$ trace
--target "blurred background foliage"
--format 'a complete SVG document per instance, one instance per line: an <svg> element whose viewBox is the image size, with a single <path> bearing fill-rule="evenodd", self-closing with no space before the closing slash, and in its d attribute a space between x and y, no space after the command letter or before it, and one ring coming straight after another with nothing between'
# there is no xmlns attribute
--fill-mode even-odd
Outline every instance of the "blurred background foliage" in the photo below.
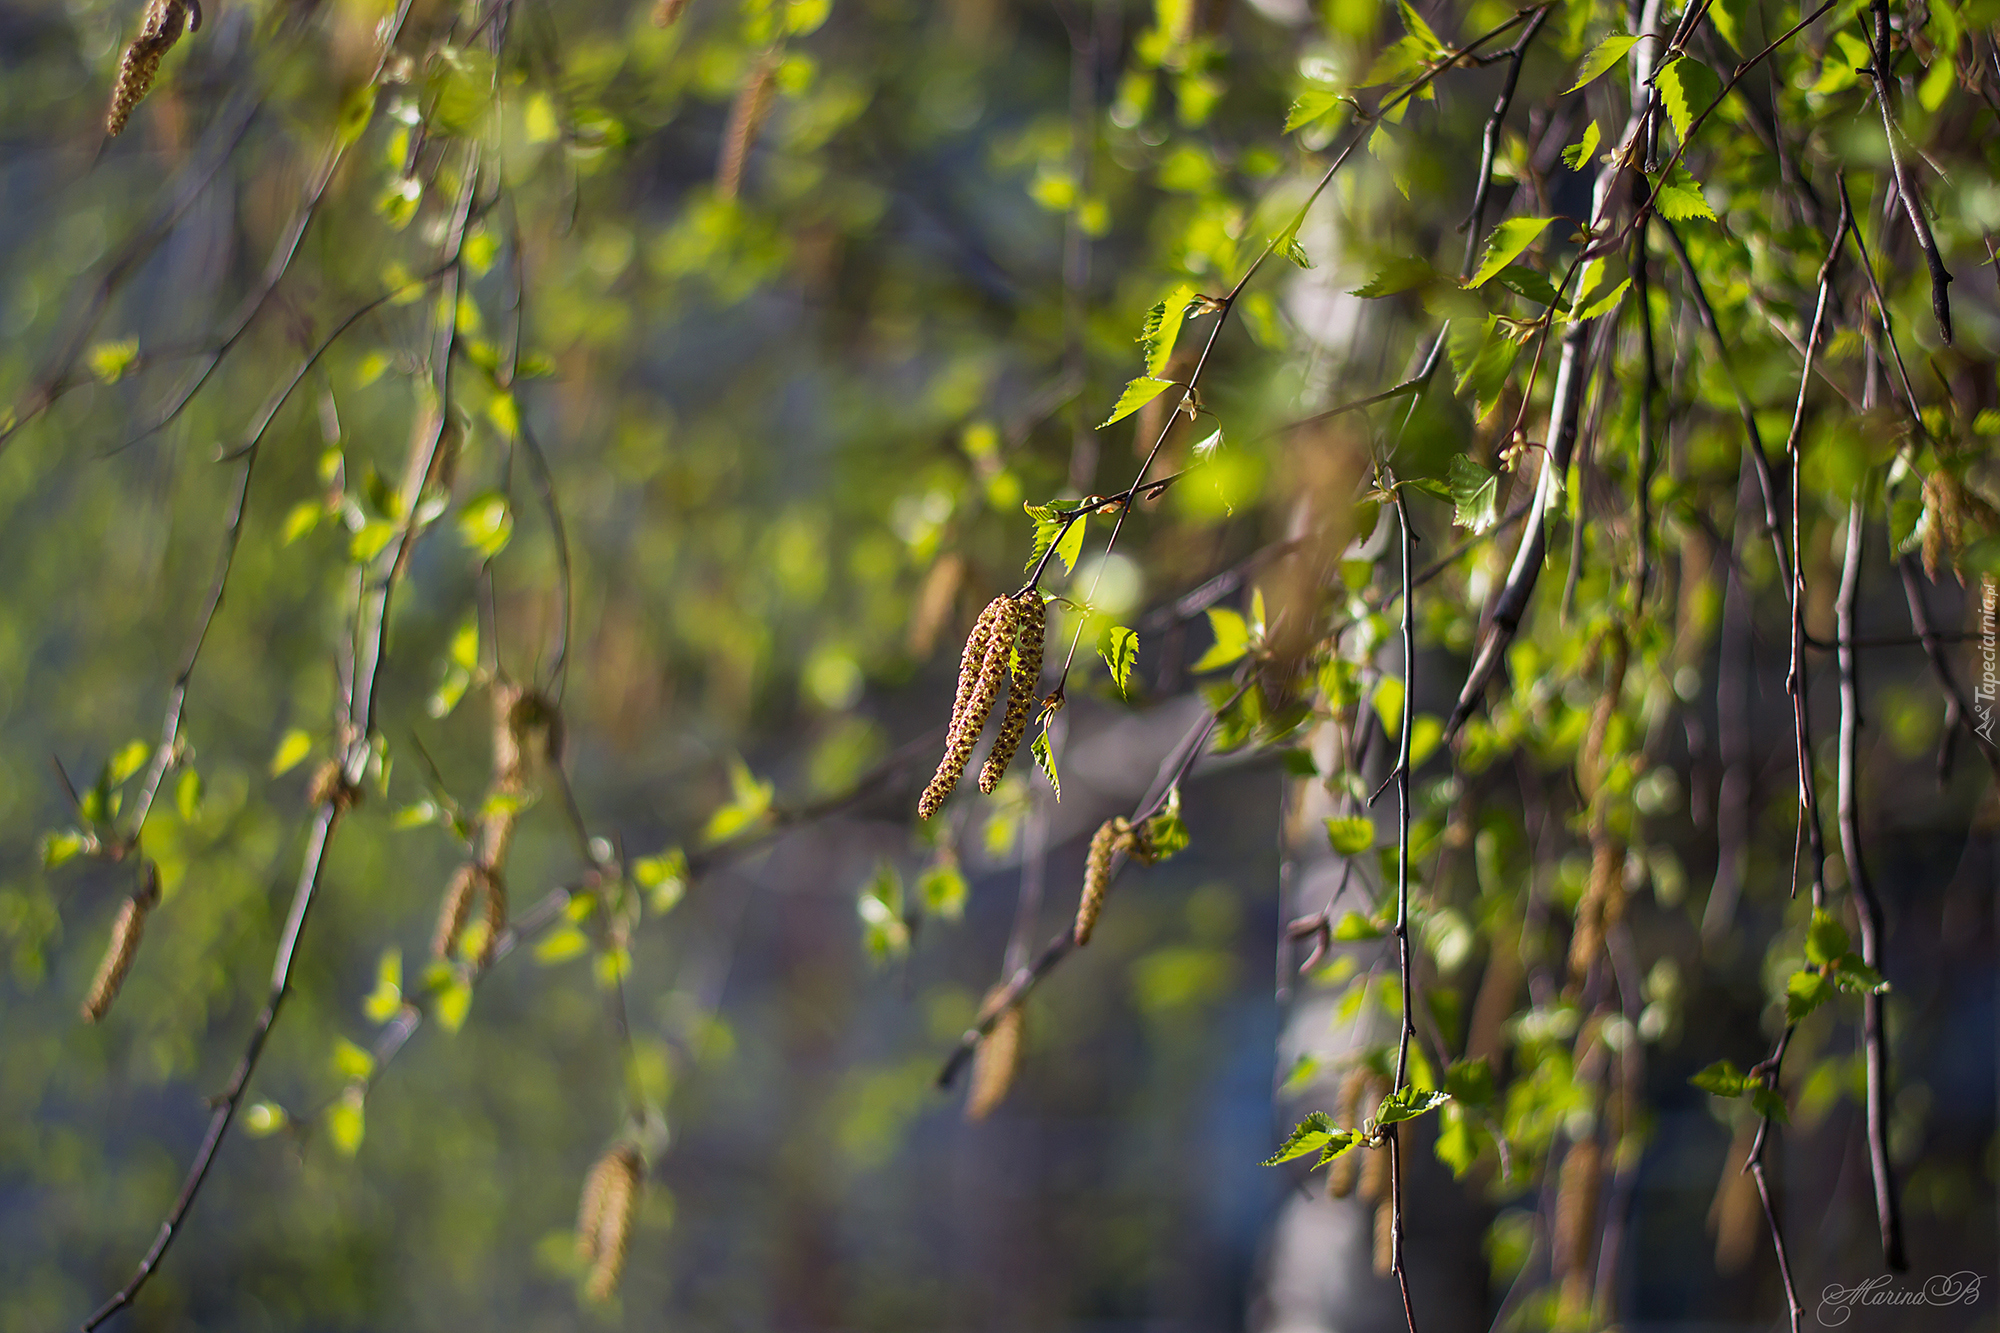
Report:
<svg viewBox="0 0 2000 1333"><path fill-rule="evenodd" d="M1310 268L1274 260L1231 306L1188 423L1165 395L1104 430L1148 306L1231 289L1343 147L1356 90L1405 84L1515 12L1494 0L1417 11L1360 0L754 0L210 3L117 139L101 116L139 12L123 0L0 4L0 558L10 576L0 618L0 1331L76 1321L125 1280L166 1210L257 1011L327 761L356 759L364 799L340 821L282 1016L203 1197L128 1319L137 1328L1401 1327L1368 1263L1369 1205L1258 1161L1395 1037L1394 960L1381 943L1394 825L1367 810L1412 695L1424 1082L1488 1037L1497 1082L1417 1130L1411 1241L1424 1328L1574 1324L1550 1264L1561 1158L1605 1134L1605 1277L1581 1324L1767 1326L1783 1304L1740 1160L1750 1105L1687 1084L1717 1058L1753 1066L1776 1037L1810 913L1785 890L1797 820L1784 589L1743 464L1740 384L1773 451L1786 439L1825 232L1795 196L1845 164L1926 419L1899 419L1861 281L1845 276L1800 474L1806 626L1830 642L1849 498L1861 487L1869 525L1864 823L1888 915L1893 1142L1916 1275L1993 1269L1995 844L1985 751L1946 714L1884 543L1914 551L1961 680L1977 683L1979 581L1992 573L1996 178L1991 5L1896 11L1905 121L1955 275L1956 346L1938 340L1921 259L1898 220L1851 0L1774 61L1766 119L1727 100L1693 165L1712 214L1676 223L1728 339L1720 355L1656 231L1649 312L1662 350L1657 448L1644 444L1636 322L1620 325L1532 618L1491 701L1451 747L1437 743L1512 549L1553 372L1494 331L1540 317L1578 247L1560 225L1500 284L1452 282L1502 62L1451 70L1374 134L1295 231ZM959 637L1030 553L1028 505L1124 491L1152 447L1154 478L1197 466L1049 566L1051 671L1089 613L1052 729L1063 799L1030 766L919 828L914 797L937 750ZM1220 705L1220 745L1185 783L1189 850L1122 881L1097 942L1033 993L1012 1097L977 1124L933 1084L1015 942L1062 928L1097 823L1138 801L1189 726ZM1877 1274L1855 999L1801 1024L1782 1079L1792 1119L1771 1159L1804 1296ZM1570 0L1526 52L1485 218L1586 214L1595 163L1560 159L1595 116L1610 151L1630 91L1620 76L1572 90L1584 54L1639 16ZM1612 630L1631 648L1595 743L1610 758L1631 973L1566 985L1567 935L1592 882L1586 748ZM475 989L477 948L431 963L433 923L469 835L524 803L506 872L516 911L551 905ZM617 1295L592 1302L570 1232L585 1173L614 1142L643 1147L645 1182ZM1480 538L1416 598L1417 663L1396 646L1394 515L1364 494L1391 442L1425 563ZM496 768L496 682L559 701L560 762L517 789ZM75 1017L140 862L157 865L162 898L108 1019ZM364 588L395 567L372 749L341 726ZM253 445L240 545L189 687L180 749L154 754ZM1720 1L1689 49L1724 75L1797 14ZM1412 375L1443 318L1455 321L1446 364L1412 408L1291 424ZM1344 866L1339 938L1305 978L1283 924L1325 904L1327 864ZM1831 844L1836 668L1814 654L1815 744ZM156 759L171 760L137 856L107 856ZM1120 689L1092 647L1111 623L1138 630L1138 672ZM1854 1327L1973 1327L1976 1308L1857 1313ZM1196 318L1154 372L1184 382L1210 326ZM1290 1243L1304 1208L1336 1219L1321 1245ZM1046 909L1015 923L1023 883L1046 884Z"/></svg>

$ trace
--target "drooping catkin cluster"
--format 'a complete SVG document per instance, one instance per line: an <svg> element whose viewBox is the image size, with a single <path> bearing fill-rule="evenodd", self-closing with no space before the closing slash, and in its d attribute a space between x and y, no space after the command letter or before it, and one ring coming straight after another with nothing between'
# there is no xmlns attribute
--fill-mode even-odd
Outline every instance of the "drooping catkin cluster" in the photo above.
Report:
<svg viewBox="0 0 2000 1333"><path fill-rule="evenodd" d="M999 735L979 778L982 791L991 792L998 784L1019 745L1033 707L1042 658L1046 612L1038 593L1030 590L1019 597L1003 595L992 600L982 612L969 635L962 655L956 695L943 755L934 776L918 801L920 818L930 819L942 806L963 773L1004 686L1011 680L1011 692Z"/></svg>
<svg viewBox="0 0 2000 1333"><path fill-rule="evenodd" d="M1021 745L1034 706L1043 661L1047 606L1033 592L1016 603L1015 619L1016 631L1011 653L1006 654L1010 666L1008 702L999 731L981 771L978 785L982 793L993 793Z"/></svg>
<svg viewBox="0 0 2000 1333"><path fill-rule="evenodd" d="M581 1196L575 1236L578 1258L591 1266L584 1290L591 1301L606 1301L615 1290L624 1266L632 1226L643 1183L643 1162L636 1147L621 1143L602 1155L587 1175Z"/></svg>
<svg viewBox="0 0 2000 1333"><path fill-rule="evenodd" d="M1374 1080L1373 1072L1364 1064L1348 1070L1341 1083L1336 1102L1336 1123L1352 1128L1358 1126L1360 1108L1367 1102L1367 1093ZM1328 1189L1329 1196L1338 1200L1353 1194L1364 1151L1348 1151L1329 1164Z"/></svg>
<svg viewBox="0 0 2000 1333"><path fill-rule="evenodd" d="M184 30L190 30L199 22L189 23L191 16L198 12L185 0L149 0L139 33L125 49L106 118L105 129L108 136L117 136L126 125L132 112L150 91L162 56L178 41Z"/></svg>
<svg viewBox="0 0 2000 1333"><path fill-rule="evenodd" d="M1603 789L1607 766L1604 752L1611 722L1623 685L1629 659L1628 645L1622 630L1612 629L1604 646L1605 679L1577 760L1578 782L1589 802L1592 870L1584 895L1579 903L1571 939L1569 969L1572 977L1581 982L1603 950L1606 933L1619 922L1623 909L1623 851L1609 826Z"/></svg>
<svg viewBox="0 0 2000 1333"><path fill-rule="evenodd" d="M1151 864L1156 858L1144 825L1136 825L1123 816L1117 816L1103 823L1093 836L1086 858L1085 878L1073 932L1075 943L1080 947L1088 944L1110 887L1113 858L1122 851L1143 864Z"/></svg>
<svg viewBox="0 0 2000 1333"><path fill-rule="evenodd" d="M967 1121L981 1121L998 1106L1009 1090L1018 1064L1023 1035L1023 1011L1017 1002L1007 1006L998 1016L975 1052L965 1113ZM983 1014L1006 993L1003 984L990 992L982 1008Z"/></svg>
<svg viewBox="0 0 2000 1333"><path fill-rule="evenodd" d="M89 1023L100 1022L115 1000L130 969L142 936L147 917L161 896L157 867L149 863L143 885L126 899L114 921L107 949L88 993L81 1006L82 1017Z"/></svg>
<svg viewBox="0 0 2000 1333"><path fill-rule="evenodd" d="M1602 1172L1602 1152L1594 1135L1574 1142L1564 1156L1558 1188L1554 1229L1553 1268L1563 1279L1561 1302L1564 1326L1578 1326L1588 1313L1592 1290L1589 1264L1591 1247L1596 1231L1596 1219Z"/></svg>
<svg viewBox="0 0 2000 1333"><path fill-rule="evenodd" d="M476 963L481 966L491 961L493 951L509 922L504 871L524 799L540 766L560 757L561 717L548 698L504 680L493 685L493 783L475 826L473 856L454 873L442 902L431 949L435 958L448 958L469 921L475 904L481 908L485 929Z"/></svg>
<svg viewBox="0 0 2000 1333"><path fill-rule="evenodd" d="M779 52L774 48L763 54L752 68L733 103L716 172L715 193L720 199L732 201L739 195L745 165L770 108L779 61Z"/></svg>

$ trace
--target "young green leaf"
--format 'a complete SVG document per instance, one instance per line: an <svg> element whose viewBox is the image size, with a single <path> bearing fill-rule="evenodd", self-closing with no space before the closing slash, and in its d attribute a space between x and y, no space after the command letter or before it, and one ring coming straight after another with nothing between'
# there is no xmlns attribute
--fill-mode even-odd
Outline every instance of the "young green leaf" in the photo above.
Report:
<svg viewBox="0 0 2000 1333"><path fill-rule="evenodd" d="M1181 813L1180 789L1177 784L1170 792L1166 807L1148 820L1145 826L1146 841L1155 860L1165 860L1185 849L1191 840Z"/></svg>
<svg viewBox="0 0 2000 1333"><path fill-rule="evenodd" d="M968 895L968 885L956 859L938 861L924 870L918 881L918 894L926 914L949 920L957 920L962 916Z"/></svg>
<svg viewBox="0 0 2000 1333"><path fill-rule="evenodd" d="M1227 666L1241 659L1249 649L1249 628L1241 614L1228 608L1210 607L1207 613L1215 641L1190 669L1198 673L1214 670Z"/></svg>
<svg viewBox="0 0 2000 1333"><path fill-rule="evenodd" d="M1374 846L1376 832L1373 822L1364 816L1330 817L1325 820L1326 831L1333 851L1342 856L1354 856L1367 851Z"/></svg>
<svg viewBox="0 0 2000 1333"><path fill-rule="evenodd" d="M1109 625L1100 637L1099 651L1121 696L1129 698L1129 683L1139 653L1138 635L1124 626Z"/></svg>
<svg viewBox="0 0 2000 1333"><path fill-rule="evenodd" d="M1349 294L1366 299L1381 298L1410 290L1433 280L1436 276L1435 271L1428 261L1420 257L1404 257L1393 259L1364 285Z"/></svg>
<svg viewBox="0 0 2000 1333"><path fill-rule="evenodd" d="M1143 350L1145 370L1148 376L1162 376L1173 351L1188 308L1195 298L1194 288L1187 284L1180 284L1147 312L1138 341Z"/></svg>
<svg viewBox="0 0 2000 1333"><path fill-rule="evenodd" d="M1172 385L1171 381L1144 374L1129 381L1114 406L1111 413L1097 428L1101 429L1122 419L1147 404Z"/></svg>
<svg viewBox="0 0 2000 1333"><path fill-rule="evenodd" d="M1263 1166L1273 1166L1310 1154L1327 1150L1340 1137L1358 1137L1335 1126L1328 1114L1322 1111L1316 1111L1309 1114L1294 1130L1275 1154L1263 1162Z"/></svg>
<svg viewBox="0 0 2000 1333"><path fill-rule="evenodd" d="M1047 733L1045 729L1035 737L1031 745L1031 754L1036 766L1044 775L1049 783L1056 801L1060 801L1061 788L1059 772L1049 742Z"/></svg>
<svg viewBox="0 0 2000 1333"><path fill-rule="evenodd" d="M1378 1124L1385 1126L1417 1118L1451 1100L1451 1094L1442 1090L1421 1090L1412 1085L1405 1087L1385 1098L1375 1118Z"/></svg>
<svg viewBox="0 0 2000 1333"><path fill-rule="evenodd" d="M1809 963L1818 966L1838 961L1850 949L1850 938L1847 931L1836 917L1822 909L1816 909L1813 913L1805 941L1805 956Z"/></svg>
<svg viewBox="0 0 2000 1333"><path fill-rule="evenodd" d="M1497 520L1498 476L1466 455L1452 455L1449 465L1448 485L1454 508L1454 524L1466 527L1476 534L1486 532Z"/></svg>
<svg viewBox="0 0 2000 1333"><path fill-rule="evenodd" d="M1729 1060L1721 1060L1710 1065L1688 1080L1693 1085L1716 1096L1731 1097L1741 1096L1749 1082L1744 1074Z"/></svg>
<svg viewBox="0 0 2000 1333"><path fill-rule="evenodd" d="M271 776L278 776L294 767L306 758L312 747L312 738L304 730L294 728L286 733L273 756L269 770Z"/></svg>
<svg viewBox="0 0 2000 1333"><path fill-rule="evenodd" d="M1804 1019L1835 993L1835 987L1831 981L1817 970L1807 969L1792 974L1787 981L1786 1008L1786 1020L1788 1024L1796 1024Z"/></svg>
<svg viewBox="0 0 2000 1333"><path fill-rule="evenodd" d="M1329 113L1342 101L1341 95L1330 89L1308 88L1291 104L1282 132L1288 134L1313 123Z"/></svg>
<svg viewBox="0 0 2000 1333"><path fill-rule="evenodd" d="M1517 217L1501 222L1490 235L1479 267L1466 285L1477 289L1510 264L1537 239L1554 219L1544 217Z"/></svg>
<svg viewBox="0 0 2000 1333"><path fill-rule="evenodd" d="M1591 161L1601 140L1601 129L1594 119L1587 127L1580 141L1564 149L1562 156L1564 163L1573 171L1581 171L1587 163Z"/></svg>
<svg viewBox="0 0 2000 1333"><path fill-rule="evenodd" d="M1332 931L1333 939L1340 942L1352 942L1379 939L1386 933L1381 925L1357 912L1349 910L1335 925Z"/></svg>
<svg viewBox="0 0 2000 1333"><path fill-rule="evenodd" d="M1623 59L1640 38L1625 34L1613 34L1602 40L1584 59L1575 82L1565 92L1574 93L1607 72Z"/></svg>
<svg viewBox="0 0 2000 1333"><path fill-rule="evenodd" d="M1695 117L1716 101L1721 91L1720 79L1707 66L1691 57L1681 56L1664 65L1655 75L1655 83L1677 136L1685 143Z"/></svg>

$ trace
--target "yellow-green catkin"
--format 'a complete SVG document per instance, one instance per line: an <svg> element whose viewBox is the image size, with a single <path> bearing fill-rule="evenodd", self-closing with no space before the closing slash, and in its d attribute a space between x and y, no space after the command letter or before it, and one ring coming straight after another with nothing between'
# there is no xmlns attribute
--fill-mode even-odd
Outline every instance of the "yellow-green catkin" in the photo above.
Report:
<svg viewBox="0 0 2000 1333"><path fill-rule="evenodd" d="M1559 1180L1554 1231L1553 1268L1562 1277L1561 1322L1565 1327L1577 1327L1588 1315L1592 1292L1589 1260L1596 1229L1596 1217L1601 1181L1602 1153L1594 1136L1573 1143L1564 1157Z"/></svg>
<svg viewBox="0 0 2000 1333"><path fill-rule="evenodd" d="M157 871L150 867L143 887L126 899L114 921L106 952L81 1008L82 1017L89 1023L100 1022L114 1002L133 963L149 913L159 900L160 893Z"/></svg>
<svg viewBox="0 0 2000 1333"><path fill-rule="evenodd" d="M765 53L752 68L733 104L724 137L723 148L717 167L715 193L720 199L732 201L739 195L744 168L770 107L779 60L778 52L774 49Z"/></svg>
<svg viewBox="0 0 2000 1333"><path fill-rule="evenodd" d="M1010 657L1011 669L1008 701L1001 726L978 779L981 792L990 794L995 790L1020 746L1033 710L1044 656L1046 608L1038 592L1031 590L1015 603L1016 637Z"/></svg>
<svg viewBox="0 0 2000 1333"><path fill-rule="evenodd" d="M957 693L946 740L945 751L933 778L919 799L919 817L929 819L940 809L962 775L992 709L1007 671L1019 603L1004 595L989 603L975 624L962 654Z"/></svg>
<svg viewBox="0 0 2000 1333"><path fill-rule="evenodd" d="M1130 841L1130 824L1122 815L1103 823L1093 836L1087 855L1084 883L1073 931L1075 943L1080 947L1088 944L1109 889L1113 856L1121 843Z"/></svg>
<svg viewBox="0 0 2000 1333"><path fill-rule="evenodd" d="M108 136L117 136L126 125L132 112L150 91L162 57L178 40L187 27L191 12L186 0L150 0L143 18L139 34L125 49L106 118L105 129Z"/></svg>
<svg viewBox="0 0 2000 1333"><path fill-rule="evenodd" d="M432 941L432 956L439 959L448 958L470 915L475 897L480 891L484 873L479 865L470 862L460 866L453 874L441 905Z"/></svg>
<svg viewBox="0 0 2000 1333"><path fill-rule="evenodd" d="M1018 1063L1023 1035L1023 1015L1019 1003L1014 1003L1000 1013L975 1051L965 1112L968 1121L982 1121L1003 1101L1011 1086ZM994 1003L1004 988L998 988L986 998L988 1006Z"/></svg>
<svg viewBox="0 0 2000 1333"><path fill-rule="evenodd" d="M1336 1122L1350 1128L1356 1127L1356 1115L1372 1073L1366 1066L1358 1066L1349 1070L1342 1080L1336 1102ZM1352 1150L1337 1158L1329 1165L1328 1190L1329 1196L1336 1199L1348 1197L1355 1188L1362 1150Z"/></svg>
<svg viewBox="0 0 2000 1333"><path fill-rule="evenodd" d="M601 1157L586 1178L580 1202L575 1239L578 1257L591 1266L584 1290L591 1301L606 1301L615 1290L624 1265L643 1178L643 1163L635 1146L620 1143Z"/></svg>

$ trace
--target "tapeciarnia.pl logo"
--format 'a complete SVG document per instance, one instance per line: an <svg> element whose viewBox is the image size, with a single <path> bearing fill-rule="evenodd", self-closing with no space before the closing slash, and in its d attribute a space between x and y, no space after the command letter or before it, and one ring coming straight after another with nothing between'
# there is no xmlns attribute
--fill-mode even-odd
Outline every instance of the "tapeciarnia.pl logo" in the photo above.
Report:
<svg viewBox="0 0 2000 1333"><path fill-rule="evenodd" d="M2000 642L1996 641L1996 606L1996 582L1991 574L1982 577L1982 606L1980 648L1980 680L1975 689L1975 711L1978 716L1976 732L1990 744L1995 742L1995 700L2000 691Z"/></svg>
<svg viewBox="0 0 2000 1333"><path fill-rule="evenodd" d="M1961 1271L1950 1274L1932 1276L1917 1286L1899 1286L1893 1276L1886 1274L1849 1286L1830 1284L1823 1291L1815 1314L1823 1327L1838 1327L1846 1324L1857 1309L1885 1307L1974 1305L1979 1297L1984 1276L1970 1271Z"/></svg>

